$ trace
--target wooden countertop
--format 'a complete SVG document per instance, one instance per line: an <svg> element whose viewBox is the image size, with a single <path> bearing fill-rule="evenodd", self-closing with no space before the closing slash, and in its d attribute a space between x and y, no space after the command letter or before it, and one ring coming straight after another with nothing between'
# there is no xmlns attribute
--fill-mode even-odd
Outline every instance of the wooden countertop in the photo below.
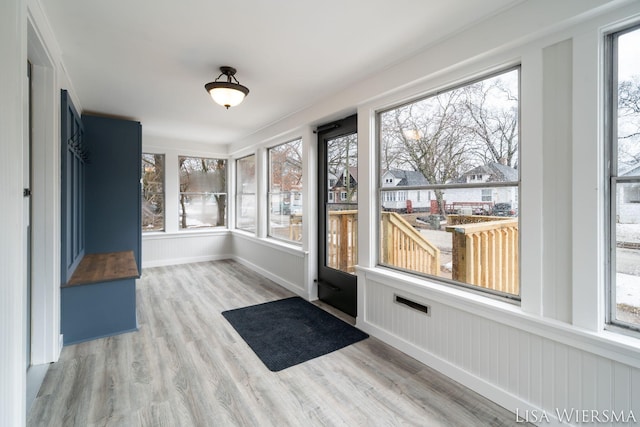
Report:
<svg viewBox="0 0 640 427"><path fill-rule="evenodd" d="M72 276L67 283L61 286L66 287L115 280L139 277L139 273L134 256L133 251L124 251L120 252L86 254L80 262Z"/></svg>

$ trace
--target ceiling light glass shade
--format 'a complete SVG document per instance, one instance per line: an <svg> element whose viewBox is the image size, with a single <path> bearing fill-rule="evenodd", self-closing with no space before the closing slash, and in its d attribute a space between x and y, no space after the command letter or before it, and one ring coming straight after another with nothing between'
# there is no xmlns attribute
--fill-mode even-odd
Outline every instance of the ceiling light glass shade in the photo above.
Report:
<svg viewBox="0 0 640 427"><path fill-rule="evenodd" d="M214 102L227 108L238 105L242 102L245 97L245 93L242 91L235 88L217 87L212 88L208 89L211 96Z"/></svg>
<svg viewBox="0 0 640 427"><path fill-rule="evenodd" d="M227 108L240 104L249 92L248 88L240 84L234 77L236 70L231 67L223 66L225 67L220 67L221 73L215 81L206 84L205 88L210 94L213 100L218 104ZM223 75L227 75L227 81L218 81Z"/></svg>

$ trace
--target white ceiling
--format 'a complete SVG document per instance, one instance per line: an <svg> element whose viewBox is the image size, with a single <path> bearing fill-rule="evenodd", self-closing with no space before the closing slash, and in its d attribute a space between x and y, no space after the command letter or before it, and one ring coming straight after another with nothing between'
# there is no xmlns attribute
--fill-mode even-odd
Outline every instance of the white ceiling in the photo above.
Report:
<svg viewBox="0 0 640 427"><path fill-rule="evenodd" d="M392 65L433 43L519 2L515 0L241 0L223 2L216 0L123 0L96 1L78 0L42 0L43 5L61 49L63 62L84 110L133 118L142 122L145 134L212 143L227 143L239 140L368 76ZM237 68L236 78L251 91L243 103L228 110L214 103L202 86L218 77L220 65L229 65Z"/></svg>

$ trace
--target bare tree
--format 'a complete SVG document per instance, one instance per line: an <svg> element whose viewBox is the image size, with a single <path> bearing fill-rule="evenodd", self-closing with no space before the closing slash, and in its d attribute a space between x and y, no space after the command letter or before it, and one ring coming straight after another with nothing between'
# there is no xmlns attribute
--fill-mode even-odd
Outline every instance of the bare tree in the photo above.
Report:
<svg viewBox="0 0 640 427"><path fill-rule="evenodd" d="M143 226L148 230L157 230L162 229L164 218L165 205L164 196L164 155L160 154L149 154L145 153L142 157L142 180L143 214Z"/></svg>
<svg viewBox="0 0 640 427"><path fill-rule="evenodd" d="M618 92L618 104L619 112L626 115L635 115L640 114L640 76L636 75L629 80L622 81L619 85Z"/></svg>
<svg viewBox="0 0 640 427"><path fill-rule="evenodd" d="M284 192L289 191L293 188L298 188L302 181L302 159L301 140L296 140L291 142L274 147L270 150L271 162L271 185L278 188Z"/></svg>
<svg viewBox="0 0 640 427"><path fill-rule="evenodd" d="M382 118L382 150L383 158L381 163L390 169L397 168L402 169L408 166L422 174L430 184L445 184L460 176L468 165L468 126L462 126L465 117L461 114L461 99L465 94L460 90L454 90L383 113ZM442 190L434 190L439 210L444 216L445 210ZM384 158L385 154L389 154L392 158Z"/></svg>
<svg viewBox="0 0 640 427"><path fill-rule="evenodd" d="M186 195L186 193L189 188L190 182L190 168L185 168L185 163L188 158L184 157L179 157L180 183L179 182L180 196L180 200L179 200L182 212L181 217L181 228L187 228Z"/></svg>
<svg viewBox="0 0 640 427"><path fill-rule="evenodd" d="M352 168L357 167L357 134L353 133L328 140L327 149L327 169L328 173L338 177L338 181L347 194L345 202L350 204L357 190L356 182L351 179L351 174Z"/></svg>
<svg viewBox="0 0 640 427"><path fill-rule="evenodd" d="M618 86L618 160L622 166L632 166L640 163L640 76L636 75L627 80L620 82Z"/></svg>
<svg viewBox="0 0 640 427"><path fill-rule="evenodd" d="M511 92L510 85L500 77L484 80L463 87L464 94L463 103L469 123L467 125L473 137L471 147L474 152L484 163L495 162L501 163L511 167L516 167L519 137L518 126L518 95Z"/></svg>
<svg viewBox="0 0 640 427"><path fill-rule="evenodd" d="M226 160L222 159L209 159L201 158L201 169L204 174L211 177L212 190L216 201L217 211L216 226L225 226L226 201L227 197L226 190Z"/></svg>
<svg viewBox="0 0 640 427"><path fill-rule="evenodd" d="M225 226L226 203L227 199L226 186L226 160L221 159L217 159L216 162L217 176L219 183L219 192L216 192L214 196L217 204L218 213L216 226Z"/></svg>
<svg viewBox="0 0 640 427"><path fill-rule="evenodd" d="M301 197L300 190L303 175L302 160L302 140L298 139L290 142L273 147L269 151L270 177L270 184L269 190L270 194L269 202L273 211L286 212L291 208L291 196L297 198ZM279 203L278 207L273 206L274 203Z"/></svg>

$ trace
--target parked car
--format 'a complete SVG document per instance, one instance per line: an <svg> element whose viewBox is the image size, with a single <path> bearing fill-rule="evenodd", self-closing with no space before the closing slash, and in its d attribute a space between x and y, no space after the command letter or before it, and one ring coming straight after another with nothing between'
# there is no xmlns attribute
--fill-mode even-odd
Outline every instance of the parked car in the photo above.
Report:
<svg viewBox="0 0 640 427"><path fill-rule="evenodd" d="M496 203L493 207L491 215L496 216L515 216L516 212L512 208L511 204L509 203Z"/></svg>
<svg viewBox="0 0 640 427"><path fill-rule="evenodd" d="M479 215L483 216L491 214L489 213L491 212L487 209L482 207L477 207L472 209L474 210L472 211L473 215Z"/></svg>

